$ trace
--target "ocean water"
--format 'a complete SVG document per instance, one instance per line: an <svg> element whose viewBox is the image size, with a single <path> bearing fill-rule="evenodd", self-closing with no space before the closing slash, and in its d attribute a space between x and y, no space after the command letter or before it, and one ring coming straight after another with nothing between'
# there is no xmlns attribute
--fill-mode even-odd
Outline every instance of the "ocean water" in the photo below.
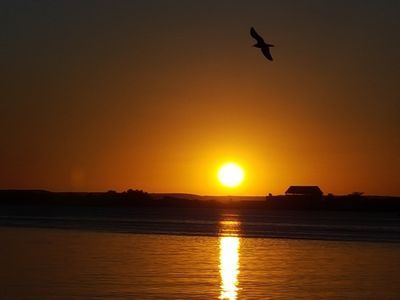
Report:
<svg viewBox="0 0 400 300"><path fill-rule="evenodd" d="M10 207L2 206L0 210L0 227L51 228L101 231L119 233L131 233L206 236L218 236L231 233L243 237L276 238L353 241L392 242L400 243L400 216L396 213L338 212L328 211L272 211L256 209L216 209L204 207L180 208L159 207L155 208L121 207L94 207L36 206ZM229 222L236 225L228 226Z"/></svg>
<svg viewBox="0 0 400 300"><path fill-rule="evenodd" d="M198 214L173 215L156 213L128 219L120 214L99 216L96 212L90 217L54 213L38 216L3 214L0 218L0 299L227 299L400 299L400 243L394 241L399 238L396 217L383 215L342 215L338 216L327 214L271 213L268 218L255 215L244 217L245 212L219 211L199 219Z"/></svg>

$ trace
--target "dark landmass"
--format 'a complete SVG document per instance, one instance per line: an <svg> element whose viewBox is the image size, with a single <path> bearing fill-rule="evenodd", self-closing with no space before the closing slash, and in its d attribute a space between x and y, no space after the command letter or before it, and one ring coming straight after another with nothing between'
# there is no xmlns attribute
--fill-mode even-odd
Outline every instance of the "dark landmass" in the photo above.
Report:
<svg viewBox="0 0 400 300"><path fill-rule="evenodd" d="M126 233L217 236L235 234L246 237L290 238L303 239L354 241L400 242L400 197L363 196L360 192L345 196L323 195L293 195L257 197L222 197L200 196L188 194L152 194L139 190L130 190L119 193L114 191L104 192L52 192L40 190L0 190L0 227L63 229ZM257 201L250 199L262 199Z"/></svg>
<svg viewBox="0 0 400 300"><path fill-rule="evenodd" d="M6 206L70 206L93 207L116 207L120 208L129 207L159 207L163 208L176 207L242 208L248 209L250 208L268 210L297 210L336 211L357 211L380 212L395 212L400 213L400 197L382 196L368 196L361 193L355 193L348 195L335 196L331 194L318 197L303 195L284 195L260 197L235 197L201 196L189 194L152 194L139 190L130 190L118 193L114 191L102 192L53 192L42 190L0 190L0 208Z"/></svg>

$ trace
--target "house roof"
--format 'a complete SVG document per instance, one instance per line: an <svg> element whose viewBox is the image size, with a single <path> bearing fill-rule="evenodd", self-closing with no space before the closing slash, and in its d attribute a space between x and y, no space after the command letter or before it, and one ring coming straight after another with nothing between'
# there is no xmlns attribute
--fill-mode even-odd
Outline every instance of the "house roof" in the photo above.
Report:
<svg viewBox="0 0 400 300"><path fill-rule="evenodd" d="M313 195L317 194L319 195L323 194L321 190L318 186L291 186L287 189L286 194L295 194L308 195L312 194Z"/></svg>

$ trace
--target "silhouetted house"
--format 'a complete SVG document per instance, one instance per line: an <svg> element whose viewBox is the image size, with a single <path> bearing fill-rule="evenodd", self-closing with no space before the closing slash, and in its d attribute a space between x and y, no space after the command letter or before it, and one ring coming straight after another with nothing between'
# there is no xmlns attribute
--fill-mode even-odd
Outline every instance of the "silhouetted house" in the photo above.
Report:
<svg viewBox="0 0 400 300"><path fill-rule="evenodd" d="M317 198L317 197L320 198L322 197L323 193L319 187L317 186L290 186L285 193L288 196L303 196Z"/></svg>

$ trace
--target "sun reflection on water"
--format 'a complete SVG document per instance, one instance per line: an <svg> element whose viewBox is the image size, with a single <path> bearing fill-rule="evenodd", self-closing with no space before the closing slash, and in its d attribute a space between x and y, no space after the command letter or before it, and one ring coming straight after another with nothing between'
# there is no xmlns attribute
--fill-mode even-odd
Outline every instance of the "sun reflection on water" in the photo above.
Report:
<svg viewBox="0 0 400 300"><path fill-rule="evenodd" d="M240 238L238 236L240 222L236 221L223 221L219 223L221 227L220 248L220 264L219 266L221 278L221 286L220 299L235 300L237 299L239 280L238 281L239 269Z"/></svg>

